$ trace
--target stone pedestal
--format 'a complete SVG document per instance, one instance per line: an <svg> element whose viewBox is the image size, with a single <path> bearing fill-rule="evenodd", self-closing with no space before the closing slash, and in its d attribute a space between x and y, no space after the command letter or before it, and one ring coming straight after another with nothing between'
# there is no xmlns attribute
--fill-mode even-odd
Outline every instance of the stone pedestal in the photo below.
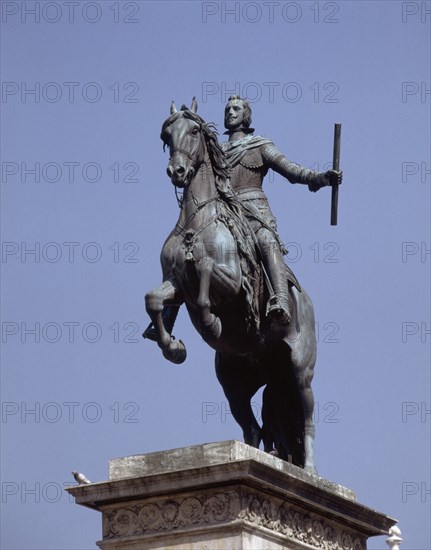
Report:
<svg viewBox="0 0 431 550"><path fill-rule="evenodd" d="M110 460L109 481L71 487L66 490L75 497L77 503L101 511L103 519L103 540L97 543L102 550L151 549L184 550L239 550L294 549L365 550L368 537L387 533L396 520L358 503L352 491L322 478L308 474L296 467L270 455L237 441L226 441Z"/></svg>

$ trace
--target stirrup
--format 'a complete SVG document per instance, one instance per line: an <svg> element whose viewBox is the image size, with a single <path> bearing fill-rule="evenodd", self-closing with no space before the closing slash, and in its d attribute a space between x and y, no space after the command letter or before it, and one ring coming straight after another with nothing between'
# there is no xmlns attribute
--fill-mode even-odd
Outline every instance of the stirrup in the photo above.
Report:
<svg viewBox="0 0 431 550"><path fill-rule="evenodd" d="M286 300L282 298L280 299L277 295L273 295L268 301L266 315L274 319L282 324L286 324L290 323L291 319L290 309Z"/></svg>

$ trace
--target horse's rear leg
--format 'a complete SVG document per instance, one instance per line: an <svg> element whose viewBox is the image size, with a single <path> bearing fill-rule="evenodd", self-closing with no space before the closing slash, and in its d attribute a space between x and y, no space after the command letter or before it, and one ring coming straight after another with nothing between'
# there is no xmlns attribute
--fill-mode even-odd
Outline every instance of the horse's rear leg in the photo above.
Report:
<svg viewBox="0 0 431 550"><path fill-rule="evenodd" d="M215 358L216 374L219 381L229 402L230 410L235 420L239 424L243 431L244 442L249 445L258 448L262 438L262 431L256 419L251 406L251 399L256 392L265 382L262 374L257 367L250 363L249 359L245 357L228 355L217 352Z"/></svg>
<svg viewBox="0 0 431 550"><path fill-rule="evenodd" d="M155 329L156 340L165 358L177 364L183 363L186 358L186 348L181 340L176 341L166 329L163 320L162 312L165 304L174 300L179 300L179 293L171 281L165 281L160 287L147 293L145 297L146 309L151 319Z"/></svg>
<svg viewBox="0 0 431 550"><path fill-rule="evenodd" d="M307 366L300 372L296 371L298 385L303 407L304 415L304 449L305 455L304 468L308 473L317 474L317 473L314 463L313 446L315 435L315 427L313 418L314 406L314 395L311 386L314 370L314 361L312 361L309 366Z"/></svg>
<svg viewBox="0 0 431 550"><path fill-rule="evenodd" d="M315 435L315 427L313 419L314 403L314 395L311 386L312 374L311 377L305 377L304 383L300 385L300 390L303 398L305 422L304 429L304 438L305 460L304 469L311 474L317 474L317 473L314 463L313 446Z"/></svg>
<svg viewBox="0 0 431 550"><path fill-rule="evenodd" d="M304 468L308 473L316 474L316 469L314 463L313 450L313 446L315 434L315 428L313 419L314 403L314 397L311 385L313 377L316 360L316 341L314 328L315 324L313 308L312 303L307 293L304 291L300 294L294 289L292 289L292 298L298 318L298 322L301 328L298 334L293 330L287 341L292 349L292 358L302 402L304 414L304 445L305 457Z"/></svg>

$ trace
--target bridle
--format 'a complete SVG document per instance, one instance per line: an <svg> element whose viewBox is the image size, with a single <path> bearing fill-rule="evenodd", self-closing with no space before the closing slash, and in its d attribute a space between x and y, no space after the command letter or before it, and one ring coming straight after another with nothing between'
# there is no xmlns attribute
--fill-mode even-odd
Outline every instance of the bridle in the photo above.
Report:
<svg viewBox="0 0 431 550"><path fill-rule="evenodd" d="M190 152L185 150L180 147L176 147L171 149L168 144L170 154L170 162L175 153L179 153L184 155L193 163L195 159ZM184 201L184 190L181 196L176 185L174 185L175 195L179 208L182 208ZM203 129L201 124L199 123L199 130L201 134ZM167 145L166 141L164 141L164 146ZM205 136L205 132L203 137L206 142Z"/></svg>
<svg viewBox="0 0 431 550"><path fill-rule="evenodd" d="M173 155L178 152L179 153L186 155L193 163L194 159L189 152L181 148L178 147L172 150L170 148L170 159L172 159Z"/></svg>

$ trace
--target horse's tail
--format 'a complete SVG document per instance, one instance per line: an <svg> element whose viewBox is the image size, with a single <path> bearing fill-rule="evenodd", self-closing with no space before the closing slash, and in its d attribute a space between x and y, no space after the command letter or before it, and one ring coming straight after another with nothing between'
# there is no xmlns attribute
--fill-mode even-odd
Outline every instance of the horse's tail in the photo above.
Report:
<svg viewBox="0 0 431 550"><path fill-rule="evenodd" d="M266 451L276 450L279 457L300 467L304 467L305 459L304 436L305 426L304 411L298 383L290 358L290 350L287 345L280 344L265 360L270 374L266 387L263 393L262 406L262 429L264 446Z"/></svg>

